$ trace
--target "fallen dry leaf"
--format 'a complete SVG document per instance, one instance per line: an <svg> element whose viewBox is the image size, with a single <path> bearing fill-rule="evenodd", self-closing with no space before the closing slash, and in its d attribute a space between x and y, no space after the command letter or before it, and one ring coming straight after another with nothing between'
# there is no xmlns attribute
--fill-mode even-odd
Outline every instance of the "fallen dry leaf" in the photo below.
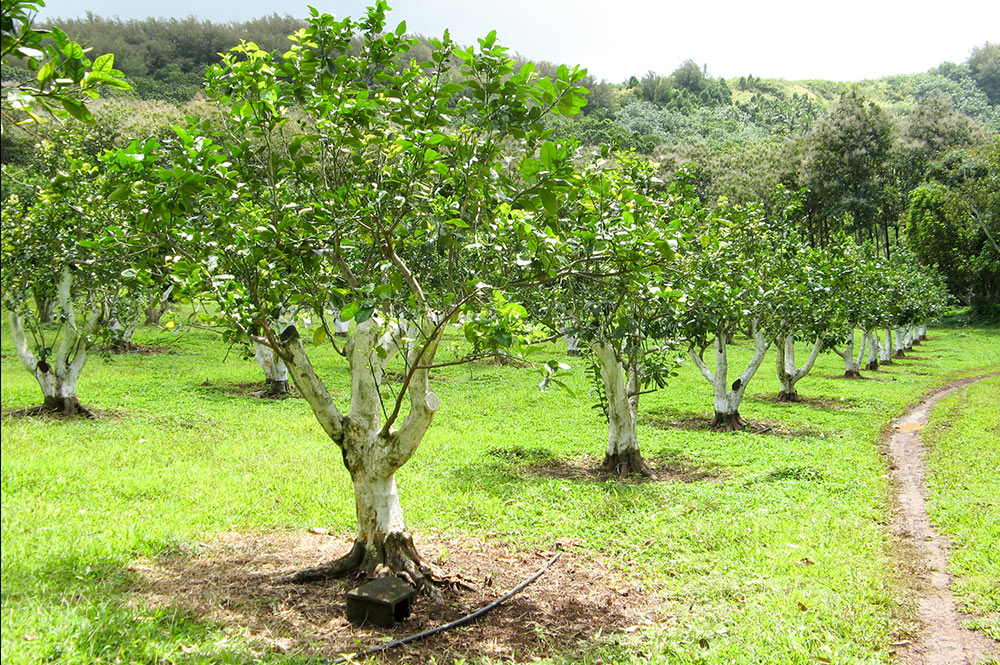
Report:
<svg viewBox="0 0 1000 665"><path fill-rule="evenodd" d="M917 423L906 423L908 424L898 425L895 428L902 431L911 431L923 429L924 425Z"/></svg>

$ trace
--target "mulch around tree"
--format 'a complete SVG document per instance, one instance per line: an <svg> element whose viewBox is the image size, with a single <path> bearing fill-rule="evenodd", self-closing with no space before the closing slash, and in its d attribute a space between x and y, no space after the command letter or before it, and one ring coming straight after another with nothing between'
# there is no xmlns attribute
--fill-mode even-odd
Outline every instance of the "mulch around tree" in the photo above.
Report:
<svg viewBox="0 0 1000 665"><path fill-rule="evenodd" d="M177 608L195 619L221 625L233 633L248 634L262 652L284 652L328 659L408 636L465 616L499 597L545 565L553 552L539 549L517 549L509 544L462 535L417 534L416 545L424 558L439 569L444 602L418 595L410 618L393 628L357 627L346 621L344 593L364 581L351 578L301 585L279 583L282 576L331 559L349 551L350 537L320 533L224 533L206 540L193 550L136 562L130 567L140 578L132 592L133 601L149 606ZM633 632L671 618L663 616L655 592L569 540L561 557L544 575L506 603L467 625L382 653L376 662L408 663L451 662L455 659L482 656L522 663L553 654L573 655L595 640L627 640Z"/></svg>
<svg viewBox="0 0 1000 665"><path fill-rule="evenodd" d="M644 454L643 458L654 476L648 477L637 475L621 478L601 468L601 459L591 454L573 458L555 458L541 462L531 462L522 468L523 473L533 476L565 479L579 481L593 481L600 482L612 480L619 482L645 483L650 482L678 482L689 483L721 479L722 475L718 470L708 467L703 467L693 462L674 456L662 456Z"/></svg>

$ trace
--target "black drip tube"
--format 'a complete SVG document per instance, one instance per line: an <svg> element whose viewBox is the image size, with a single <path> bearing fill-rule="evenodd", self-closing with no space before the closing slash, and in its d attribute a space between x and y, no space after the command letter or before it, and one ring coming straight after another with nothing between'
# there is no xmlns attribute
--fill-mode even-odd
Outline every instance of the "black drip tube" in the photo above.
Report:
<svg viewBox="0 0 1000 665"><path fill-rule="evenodd" d="M343 656L331 661L326 661L331 665L343 663L363 658L411 642L419 640L468 623L485 614L508 600L533 582L546 572L561 556L561 552L556 552L545 565L531 576L502 596L476 611L452 622L388 643L366 650Z"/></svg>

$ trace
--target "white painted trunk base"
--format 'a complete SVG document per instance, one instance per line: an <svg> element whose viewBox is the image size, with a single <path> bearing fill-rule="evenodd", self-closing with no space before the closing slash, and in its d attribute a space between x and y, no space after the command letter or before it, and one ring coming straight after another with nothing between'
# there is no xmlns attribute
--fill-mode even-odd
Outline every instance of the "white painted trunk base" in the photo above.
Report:
<svg viewBox="0 0 1000 665"><path fill-rule="evenodd" d="M777 352L776 357L777 375L782 388L778 399L793 401L798 398L796 387L797 382L806 376L811 370L822 348L822 339L817 339L814 344L806 363L800 368L795 367L795 356L794 335L787 335L776 343Z"/></svg>

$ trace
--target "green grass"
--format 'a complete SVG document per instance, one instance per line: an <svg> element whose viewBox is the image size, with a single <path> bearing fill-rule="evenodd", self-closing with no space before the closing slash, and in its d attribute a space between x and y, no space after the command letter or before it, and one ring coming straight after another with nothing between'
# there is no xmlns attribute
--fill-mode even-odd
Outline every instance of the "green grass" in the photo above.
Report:
<svg viewBox="0 0 1000 665"><path fill-rule="evenodd" d="M655 588L676 620L636 635L593 641L551 662L644 662L671 663L888 663L901 609L886 539L889 479L879 443L888 422L929 390L952 379L999 370L1000 330L939 330L913 354L867 381L843 381L841 359L826 354L798 388L802 396L827 398L822 403L783 405L769 399L779 391L772 354L752 382L741 412L752 421L779 425L796 436L725 434L657 426L667 419L711 415L711 388L688 366L663 391L642 398L639 436L647 457L678 461L713 476L706 481L633 484L540 477L521 473L521 465L540 457L572 458L603 453L607 428L596 414L579 360L570 384L575 394L537 391L538 375L514 368L481 365L441 369L434 384L443 405L422 446L398 476L403 507L419 547L421 531L459 532L527 548L570 536ZM190 546L209 534L230 530L299 530L318 525L342 532L353 529L353 499L339 453L326 439L303 400L268 401L230 394L220 385L260 380L255 365L227 351L210 333L167 334L141 329L136 341L171 346L171 354L92 359L79 383L82 403L106 413L98 421L2 420L2 633L4 662L298 662L294 655L258 651L241 633L188 615L129 602L130 562ZM36 382L19 366L6 330L3 337L2 402L5 409L27 407L41 401ZM323 351L316 362L331 386L346 395L348 374L331 352ZM742 361L751 351L746 345L735 352Z"/></svg>
<svg viewBox="0 0 1000 665"><path fill-rule="evenodd" d="M1000 640L1000 408L1000 377L995 377L969 386L941 401L932 412L924 438L930 449L927 461L931 473L928 480L930 516L935 525L951 539L950 569L954 577L952 586L963 609L979 617L969 620L968 624L979 628L994 639Z"/></svg>

